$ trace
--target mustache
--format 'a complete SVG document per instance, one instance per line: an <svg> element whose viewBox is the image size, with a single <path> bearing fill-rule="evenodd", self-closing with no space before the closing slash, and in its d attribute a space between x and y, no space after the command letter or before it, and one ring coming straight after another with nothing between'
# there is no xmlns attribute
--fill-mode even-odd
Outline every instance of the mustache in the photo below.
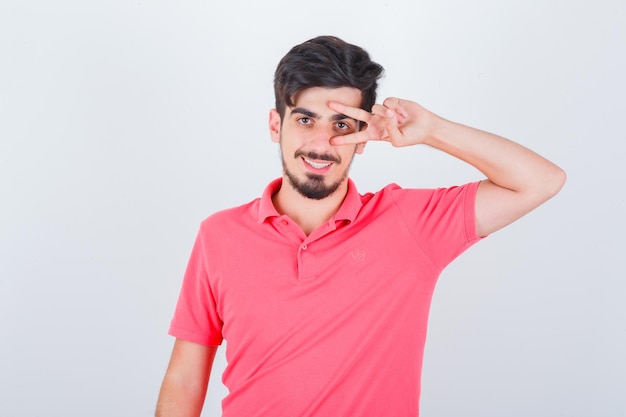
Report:
<svg viewBox="0 0 626 417"><path fill-rule="evenodd" d="M319 154L315 152L297 151L294 156L296 158L300 157L304 157L311 160L320 160L338 163L342 162L340 158L336 156L328 154Z"/></svg>

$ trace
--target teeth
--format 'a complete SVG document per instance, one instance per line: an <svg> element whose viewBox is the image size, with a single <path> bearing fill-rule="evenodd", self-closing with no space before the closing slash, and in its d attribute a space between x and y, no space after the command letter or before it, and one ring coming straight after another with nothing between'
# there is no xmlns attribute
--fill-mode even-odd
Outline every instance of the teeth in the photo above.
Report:
<svg viewBox="0 0 626 417"><path fill-rule="evenodd" d="M305 162L317 169L320 169L325 168L331 165L331 163L316 163L305 158L304 157Z"/></svg>

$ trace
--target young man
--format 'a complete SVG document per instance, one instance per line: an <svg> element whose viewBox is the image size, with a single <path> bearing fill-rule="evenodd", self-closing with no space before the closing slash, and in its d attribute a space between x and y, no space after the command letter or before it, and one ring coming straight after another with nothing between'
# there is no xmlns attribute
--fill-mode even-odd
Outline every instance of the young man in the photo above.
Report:
<svg viewBox="0 0 626 417"><path fill-rule="evenodd" d="M224 417L283 416L359 417L372 416L416 417L419 413L420 379L429 305L437 278L448 263L481 238L505 226L557 194L566 177L560 168L533 152L504 138L445 120L413 102L391 97L376 105L376 86L383 69L362 49L333 37L318 37L295 47L280 61L275 76L276 109L270 111L269 126L272 140L280 145L284 175L267 186L262 197L242 206L216 213L202 223L191 257L170 331L176 340L157 406L157 417L200 416L216 347L227 339L227 368L222 379L230 391L222 405ZM472 164L488 177L484 181L443 189L403 189L393 184L375 193L359 194L348 176L351 160L372 140L386 140L394 146L429 145Z"/></svg>

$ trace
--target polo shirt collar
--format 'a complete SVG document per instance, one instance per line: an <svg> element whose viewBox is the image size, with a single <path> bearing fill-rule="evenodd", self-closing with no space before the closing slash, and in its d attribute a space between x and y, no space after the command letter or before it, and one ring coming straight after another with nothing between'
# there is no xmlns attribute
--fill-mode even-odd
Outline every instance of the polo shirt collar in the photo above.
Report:
<svg viewBox="0 0 626 417"><path fill-rule="evenodd" d="M342 204L337 212L334 217L334 221L341 220L346 220L350 222L354 221L362 206L362 202L361 197L353 181L348 178L348 188L346 196Z"/></svg>
<svg viewBox="0 0 626 417"><path fill-rule="evenodd" d="M265 189L261 197L259 204L259 210L258 223L263 223L267 218L274 217L279 217L280 215L274 206L272 200L272 196L280 189L282 182L282 178L278 178L269 183L269 185Z"/></svg>
<svg viewBox="0 0 626 417"><path fill-rule="evenodd" d="M348 177L348 188L346 196L342 204L334 217L334 221L342 220L346 220L350 222L354 221L362 206L361 198L353 181ZM260 199L259 208L258 222L262 223L267 219L271 217L279 217L280 215L274 206L272 201L272 197L280 188L282 184L282 178L278 178L269 183L265 189Z"/></svg>

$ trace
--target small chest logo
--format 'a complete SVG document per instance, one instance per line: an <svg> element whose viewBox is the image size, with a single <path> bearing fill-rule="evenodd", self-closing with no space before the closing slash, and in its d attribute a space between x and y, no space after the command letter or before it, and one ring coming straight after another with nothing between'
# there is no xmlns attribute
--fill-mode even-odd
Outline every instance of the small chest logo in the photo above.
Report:
<svg viewBox="0 0 626 417"><path fill-rule="evenodd" d="M363 250L356 249L358 250L353 250L351 253L351 255L354 261L359 262L364 262L366 257L366 252Z"/></svg>

